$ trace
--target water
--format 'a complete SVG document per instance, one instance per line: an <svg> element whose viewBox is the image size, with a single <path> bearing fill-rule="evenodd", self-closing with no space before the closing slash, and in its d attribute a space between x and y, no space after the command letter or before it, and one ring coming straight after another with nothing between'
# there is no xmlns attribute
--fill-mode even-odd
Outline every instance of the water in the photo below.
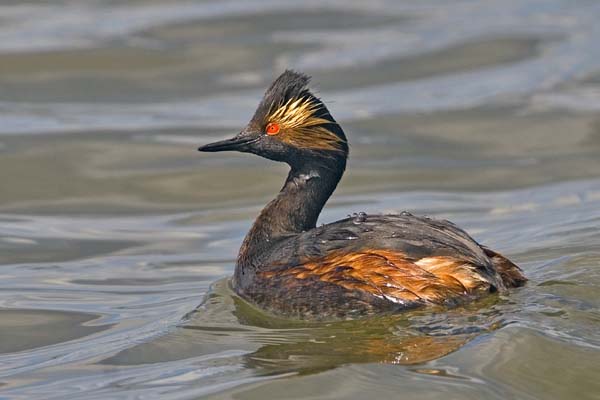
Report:
<svg viewBox="0 0 600 400"><path fill-rule="evenodd" d="M2 2L0 10L0 397L10 399L134 399L395 398L600 399L600 117L600 3L593 1L328 1L97 1ZM356 212L406 211L454 220L482 242L516 260L531 281L525 288L458 309L419 311L365 321L311 324L269 318L236 298L226 286L240 242L259 209L279 189L287 168L245 154L198 155L196 146L237 133L250 116L266 84L287 66L313 74L316 88L345 129L352 146L348 172L320 220L325 223Z"/></svg>

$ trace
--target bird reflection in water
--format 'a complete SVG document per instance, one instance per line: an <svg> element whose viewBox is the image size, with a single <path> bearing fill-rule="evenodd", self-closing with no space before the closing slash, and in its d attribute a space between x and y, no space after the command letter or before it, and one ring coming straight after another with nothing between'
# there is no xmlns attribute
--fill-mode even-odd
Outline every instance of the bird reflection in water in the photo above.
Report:
<svg viewBox="0 0 600 400"><path fill-rule="evenodd" d="M220 281L214 287L206 303L190 316L185 328L202 331L218 329L220 335L245 336L245 340L259 345L256 350L244 356L246 365L266 374L277 374L287 372L310 374L353 363L383 363L405 365L421 364L444 356L458 349L474 337L503 326L499 304L499 297L491 297L466 306L448 310L442 308L379 316L373 318L332 322L308 322L274 317L254 307L234 294L225 281ZM209 327L216 313L223 315L224 307L230 314L228 327ZM232 327L233 320L238 326Z"/></svg>

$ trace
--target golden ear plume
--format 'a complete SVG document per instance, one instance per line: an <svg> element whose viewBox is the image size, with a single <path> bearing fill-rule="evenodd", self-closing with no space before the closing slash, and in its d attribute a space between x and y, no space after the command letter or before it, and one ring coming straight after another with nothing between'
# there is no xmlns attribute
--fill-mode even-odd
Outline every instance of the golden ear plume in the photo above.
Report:
<svg viewBox="0 0 600 400"><path fill-rule="evenodd" d="M316 150L343 151L344 147L345 141L337 135L325 127L326 124L335 124L335 122L316 116L317 111L323 106L320 102L308 97L302 97L295 99L291 99L271 113L268 118L268 122L278 123L282 129L282 133L279 136L281 140L296 147Z"/></svg>

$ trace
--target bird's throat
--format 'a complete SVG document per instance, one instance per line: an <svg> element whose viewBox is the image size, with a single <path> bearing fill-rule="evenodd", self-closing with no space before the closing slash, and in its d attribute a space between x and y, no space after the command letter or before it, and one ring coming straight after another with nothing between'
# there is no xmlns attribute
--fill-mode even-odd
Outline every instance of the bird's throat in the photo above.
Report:
<svg viewBox="0 0 600 400"><path fill-rule="evenodd" d="M279 241L309 230L315 228L319 215L325 204L335 189L344 172L345 166L345 161L334 164L316 164L297 167L292 167L283 187L277 196L263 209L245 238L238 256L236 268L236 275L245 269L255 269L260 267L261 261L261 254L266 253L271 246Z"/></svg>

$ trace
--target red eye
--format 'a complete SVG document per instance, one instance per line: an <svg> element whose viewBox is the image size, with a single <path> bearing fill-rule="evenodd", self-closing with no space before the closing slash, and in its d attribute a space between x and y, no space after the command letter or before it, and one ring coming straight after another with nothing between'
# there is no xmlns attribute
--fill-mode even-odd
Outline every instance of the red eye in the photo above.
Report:
<svg viewBox="0 0 600 400"><path fill-rule="evenodd" d="M266 133L269 135L276 135L279 133L280 129L280 128L279 124L275 123L269 123L266 127Z"/></svg>

